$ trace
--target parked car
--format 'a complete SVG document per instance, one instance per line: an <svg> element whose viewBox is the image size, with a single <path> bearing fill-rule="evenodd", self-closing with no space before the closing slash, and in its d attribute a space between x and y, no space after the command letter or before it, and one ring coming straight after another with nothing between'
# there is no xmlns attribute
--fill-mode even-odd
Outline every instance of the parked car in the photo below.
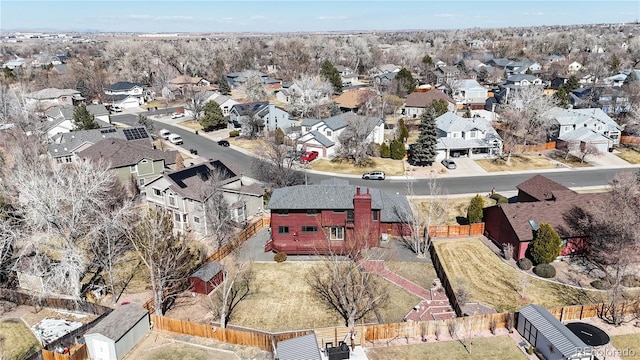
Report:
<svg viewBox="0 0 640 360"><path fill-rule="evenodd" d="M171 117L173 119L184 117L186 115L183 113L176 112L172 114Z"/></svg>
<svg viewBox="0 0 640 360"><path fill-rule="evenodd" d="M172 144L179 145L183 144L183 140L180 135L171 133L173 134L170 134L168 139Z"/></svg>
<svg viewBox="0 0 640 360"><path fill-rule="evenodd" d="M121 112L124 110L119 106L113 106L109 109L113 112Z"/></svg>
<svg viewBox="0 0 640 360"><path fill-rule="evenodd" d="M385 178L385 173L382 171L373 171L371 172L365 173L362 175L362 179L371 180L384 180Z"/></svg>
<svg viewBox="0 0 640 360"><path fill-rule="evenodd" d="M446 167L444 168L451 169L456 169L457 167L456 163L452 160L449 159L445 159L441 161L442 165Z"/></svg>
<svg viewBox="0 0 640 360"><path fill-rule="evenodd" d="M159 135L162 139L167 140L168 140L171 133L170 131L166 129L163 129L159 131Z"/></svg>
<svg viewBox="0 0 640 360"><path fill-rule="evenodd" d="M300 161L302 163L306 163L310 162L314 160L318 157L319 154L318 151L307 151L301 156Z"/></svg>
<svg viewBox="0 0 640 360"><path fill-rule="evenodd" d="M229 147L230 145L229 141L225 140L221 140L217 142L218 145L224 147Z"/></svg>

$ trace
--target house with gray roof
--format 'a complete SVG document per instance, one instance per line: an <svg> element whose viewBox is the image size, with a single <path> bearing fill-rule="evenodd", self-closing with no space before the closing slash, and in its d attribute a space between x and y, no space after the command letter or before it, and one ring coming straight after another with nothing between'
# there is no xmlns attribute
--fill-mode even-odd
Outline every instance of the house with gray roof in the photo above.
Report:
<svg viewBox="0 0 640 360"><path fill-rule="evenodd" d="M579 141L582 147L588 144L595 146L601 152L606 152L614 146L619 144L622 128L600 108L572 109L566 109L558 107L554 107L543 114L550 121L555 124L558 132L554 140L561 142L558 146L563 146L562 143L568 143Z"/></svg>
<svg viewBox="0 0 640 360"><path fill-rule="evenodd" d="M117 107L122 109L139 107L147 101L152 99L152 93L144 84L129 82L117 82L112 84L104 89L105 96L104 99L104 103L112 107Z"/></svg>
<svg viewBox="0 0 640 360"><path fill-rule="evenodd" d="M138 305L132 304L126 304L118 307L101 320L97 325L85 333L84 338L89 355L91 359L120 360L143 338L149 333L151 326L149 312L145 309Z"/></svg>
<svg viewBox="0 0 640 360"><path fill-rule="evenodd" d="M40 125L42 131L47 133L47 137L51 138L57 134L70 132L74 130L73 117L75 106L71 105L60 105L48 110L45 114L46 118ZM88 112L93 116L102 129L112 127L109 121L109 112L104 105L98 104L100 105L87 105L86 107Z"/></svg>
<svg viewBox="0 0 640 360"><path fill-rule="evenodd" d="M543 355L545 359L554 360L590 360L594 359L594 354L592 348L588 346L576 335L564 325L546 309L538 305L531 304L520 309L518 313L517 330L535 349Z"/></svg>
<svg viewBox="0 0 640 360"><path fill-rule="evenodd" d="M61 105L76 105L85 100L78 90L72 89L45 88L37 91L26 94L25 98L27 106L42 110L46 110L51 107Z"/></svg>
<svg viewBox="0 0 640 360"><path fill-rule="evenodd" d="M307 118L303 119L300 137L297 139L298 147L307 150L314 150L318 151L321 157L332 157L337 153L337 149L339 145L339 135L349 126L359 126L360 123L367 127L368 135L366 141L381 144L384 142L384 122L383 118L367 117L358 114L347 112L323 119L317 119Z"/></svg>
<svg viewBox="0 0 640 360"><path fill-rule="evenodd" d="M485 102L488 97L488 90L473 79L462 79L452 83L454 84L453 93L453 97L458 104L468 106L472 109L480 109L484 108Z"/></svg>
<svg viewBox="0 0 640 360"><path fill-rule="evenodd" d="M413 215L406 196L385 192L379 189L350 185L347 180L329 179L318 185L299 185L276 189L272 193L268 206L271 211L271 238L264 251L280 251L290 254L347 254L364 248L379 247L380 243L390 237L407 235L410 231L410 225Z"/></svg>
<svg viewBox="0 0 640 360"><path fill-rule="evenodd" d="M437 159L448 158L451 156L457 157L462 155L472 157L479 154L486 155L502 155L503 142L501 138L488 120L482 117L476 116L469 118L464 118L454 113L448 112L435 119L438 132L438 137L437 148L438 152Z"/></svg>
<svg viewBox="0 0 640 360"><path fill-rule="evenodd" d="M284 130L299 125L299 120L292 117L287 111L269 102L255 102L251 103L238 103L233 105L229 113L229 122L228 127L231 129L241 129L241 135L266 131L272 131L279 128ZM249 120L254 118L254 122ZM251 129L252 126L257 128Z"/></svg>
<svg viewBox="0 0 640 360"><path fill-rule="evenodd" d="M109 169L113 171L123 183L133 180L143 192L145 184L157 178L170 169L170 166L175 164L178 152L174 150L164 151L156 148L147 140L143 139L134 141L130 141L125 139L111 138L101 140L85 149L76 153L77 157L84 160L89 160L93 162L105 162L109 164Z"/></svg>
<svg viewBox="0 0 640 360"><path fill-rule="evenodd" d="M165 173L156 179L145 184L146 200L149 205L165 209L172 214L174 221L174 229L178 232L182 233L192 230L203 236L208 236L211 232L211 211L207 212L211 202L219 196L227 203L231 220L241 224L254 216L263 212L263 198L264 190L261 184L243 175L236 167L221 160L210 160L186 168Z"/></svg>
<svg viewBox="0 0 640 360"><path fill-rule="evenodd" d="M218 92L207 92L205 96L205 104L210 101L214 101L221 107L222 113L225 117L229 116L232 109L234 105L239 104L237 101L229 97Z"/></svg>

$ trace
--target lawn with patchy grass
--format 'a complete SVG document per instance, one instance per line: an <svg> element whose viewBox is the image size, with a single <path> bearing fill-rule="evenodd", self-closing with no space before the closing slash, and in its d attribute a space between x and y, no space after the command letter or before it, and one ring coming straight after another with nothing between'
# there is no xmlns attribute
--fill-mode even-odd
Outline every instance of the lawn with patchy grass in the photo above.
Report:
<svg viewBox="0 0 640 360"><path fill-rule="evenodd" d="M0 345L0 355L1 359L20 360L24 359L29 352L33 350L37 350L41 348L40 343L28 327L19 319L7 319L0 322Z"/></svg>
<svg viewBox="0 0 640 360"><path fill-rule="evenodd" d="M249 297L239 304L229 324L243 326L272 332L345 325L341 316L316 298L306 280L306 275L314 266L322 266L317 262L286 262L282 263L254 263L255 279L253 287L254 291ZM385 281L390 297L388 305L380 312L385 322L396 322L401 321L408 311L419 302L419 298ZM374 314L364 322L375 320Z"/></svg>
<svg viewBox="0 0 640 360"><path fill-rule="evenodd" d="M231 144L239 147L252 153L257 154L259 153L261 149L265 146L264 140L260 139L250 139L239 137L234 137L228 139Z"/></svg>
<svg viewBox="0 0 640 360"><path fill-rule="evenodd" d="M437 198L433 200L437 206L445 207L446 216L442 219L438 219L437 223L440 225L457 225L464 219L466 222L467 210L473 196L456 196L454 197L449 197ZM425 217L428 213L430 199L416 198L408 200L417 204L417 207ZM492 206L496 204L496 200L490 198L484 197L486 207Z"/></svg>
<svg viewBox="0 0 640 360"><path fill-rule="evenodd" d="M396 274L409 280L427 290L433 286L432 284L437 275L431 261L425 262L409 262L387 261L385 263L385 267Z"/></svg>
<svg viewBox="0 0 640 360"><path fill-rule="evenodd" d="M425 359L436 360L440 359L445 360L454 359L463 360L508 359L528 359L514 342L507 336L498 336L494 337L476 338L471 340L472 345L469 345L469 353L459 341L447 341L431 343L388 347L366 348L367 357L371 360L382 360L389 359L402 360Z"/></svg>
<svg viewBox="0 0 640 360"><path fill-rule="evenodd" d="M617 149L620 152L615 153L615 155L626 161L631 164L640 164L640 151L635 148L627 147L621 147Z"/></svg>
<svg viewBox="0 0 640 360"><path fill-rule="evenodd" d="M202 131L203 129L202 125L196 120L192 120L194 119L190 120L183 121L177 124L188 128L189 128L196 131Z"/></svg>
<svg viewBox="0 0 640 360"><path fill-rule="evenodd" d="M404 175L404 166L402 160L397 160L378 158L371 158L373 162L373 166L363 167L357 167L347 162L333 161L325 159L317 159L310 164L309 168L313 170L339 173L357 175L361 175L364 173L376 170L384 171L387 176Z"/></svg>
<svg viewBox="0 0 640 360"><path fill-rule="evenodd" d="M620 351L623 359L631 359L640 360L640 333L634 333L636 334L631 334L611 336L611 340L616 349Z"/></svg>
<svg viewBox="0 0 640 360"><path fill-rule="evenodd" d="M569 305L599 303L601 293L592 291L586 291L528 276L528 284L524 293L525 297L521 297L522 289L520 278L525 275L504 262L477 238L471 239L441 240L434 243L435 248L450 280L454 288L460 287L462 282L466 282L472 295L471 299L488 305L495 308L498 312L509 311L514 311L527 304L532 303L548 307L556 307Z"/></svg>
<svg viewBox="0 0 640 360"><path fill-rule="evenodd" d="M515 155L512 155L509 163L506 162L507 158L504 159L500 158L492 159L483 159L475 160L478 165L479 165L488 172L511 171L533 170L540 169L546 169L555 168L555 166L550 162L548 158L535 154L519 154Z"/></svg>
<svg viewBox="0 0 640 360"><path fill-rule="evenodd" d="M207 349L203 347L197 347L189 344L179 343L171 343L145 352L141 359L144 360L169 360L178 359L201 360L217 359L224 360L234 360L239 358L234 354L221 351L214 349Z"/></svg>
<svg viewBox="0 0 640 360"><path fill-rule="evenodd" d="M554 160L564 164L572 168L585 167L590 167L592 166L589 162L580 160L582 159L573 155L567 155L561 151L557 150L552 150L545 153L548 157Z"/></svg>

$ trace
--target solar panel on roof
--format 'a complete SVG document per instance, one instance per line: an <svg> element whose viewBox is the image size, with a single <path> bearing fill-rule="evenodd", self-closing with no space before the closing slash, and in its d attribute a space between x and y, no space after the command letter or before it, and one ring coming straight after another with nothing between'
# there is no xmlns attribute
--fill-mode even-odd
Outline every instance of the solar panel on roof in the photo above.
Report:
<svg viewBox="0 0 640 360"><path fill-rule="evenodd" d="M124 129L123 132L127 140L135 140L148 138L149 136L145 129L143 128L133 128L131 129Z"/></svg>

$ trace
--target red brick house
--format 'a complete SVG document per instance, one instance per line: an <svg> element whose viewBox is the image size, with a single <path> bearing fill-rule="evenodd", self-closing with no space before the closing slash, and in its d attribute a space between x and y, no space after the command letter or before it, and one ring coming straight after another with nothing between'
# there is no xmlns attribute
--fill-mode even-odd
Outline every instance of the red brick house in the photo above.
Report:
<svg viewBox="0 0 640 360"><path fill-rule="evenodd" d="M577 234L572 231L565 220L565 216L575 207L581 208L586 210L599 204L605 193L579 194L541 175L537 175L518 185L518 203L500 204L484 209L485 235L495 243L503 247L510 243L514 248L514 259L524 258L529 245L534 238L539 224L544 222L550 224L563 240L563 248L561 252L562 257L584 250L584 234Z"/></svg>
<svg viewBox="0 0 640 360"><path fill-rule="evenodd" d="M360 249L380 246L381 239L391 236L409 235L410 231L409 220L411 216L411 209L405 196L385 193L381 190L350 185L344 180L332 179L323 182L319 185L299 185L274 190L267 207L271 210L271 238L265 247L265 251L272 250L289 254L349 254Z"/></svg>
<svg viewBox="0 0 640 360"><path fill-rule="evenodd" d="M224 281L224 276L223 267L220 263L213 261L204 263L200 266L196 270L188 279L191 291L197 293L206 295L208 294Z"/></svg>

